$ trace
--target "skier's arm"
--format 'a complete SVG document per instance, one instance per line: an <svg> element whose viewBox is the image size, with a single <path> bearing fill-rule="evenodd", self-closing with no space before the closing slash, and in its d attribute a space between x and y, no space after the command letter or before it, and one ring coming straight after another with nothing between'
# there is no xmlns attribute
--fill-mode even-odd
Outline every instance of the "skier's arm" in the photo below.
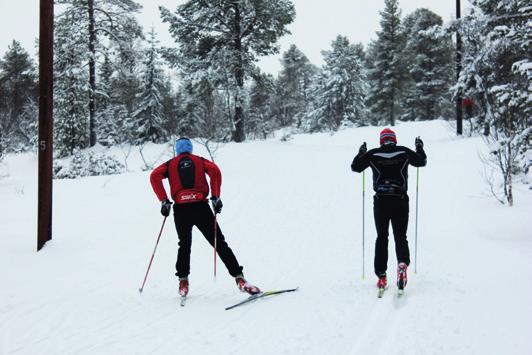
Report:
<svg viewBox="0 0 532 355"><path fill-rule="evenodd" d="M409 149L407 149L407 150L409 157L409 162L412 166L417 167L422 167L426 166L427 161L427 157L425 152L424 151L423 147L418 147L415 152Z"/></svg>
<svg viewBox="0 0 532 355"><path fill-rule="evenodd" d="M150 177L150 181L153 189L159 201L163 201L168 199L166 191L163 185L162 180L167 177L168 167L168 162L162 164L152 171Z"/></svg>
<svg viewBox="0 0 532 355"><path fill-rule="evenodd" d="M370 155L366 152L359 152L354 158L352 163L351 166L351 170L355 172L361 172L366 169L369 165L370 161L369 159Z"/></svg>
<svg viewBox="0 0 532 355"><path fill-rule="evenodd" d="M211 191L211 195L216 197L220 197L221 187L222 178L220 169L215 163L210 161L206 159L203 159L205 170L210 179Z"/></svg>

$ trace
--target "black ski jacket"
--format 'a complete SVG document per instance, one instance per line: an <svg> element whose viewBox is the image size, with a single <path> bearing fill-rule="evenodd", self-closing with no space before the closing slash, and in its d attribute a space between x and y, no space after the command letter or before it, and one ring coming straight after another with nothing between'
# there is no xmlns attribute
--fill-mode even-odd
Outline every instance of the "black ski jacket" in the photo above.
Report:
<svg viewBox="0 0 532 355"><path fill-rule="evenodd" d="M408 166L409 164L415 167L422 167L426 165L427 158L423 148L419 148L415 152L406 147L393 145L385 145L378 148L369 150L364 154L358 154L354 159L351 165L352 172L361 172L371 165L373 173L373 188L376 193L380 195L403 195L407 193L408 187Z"/></svg>

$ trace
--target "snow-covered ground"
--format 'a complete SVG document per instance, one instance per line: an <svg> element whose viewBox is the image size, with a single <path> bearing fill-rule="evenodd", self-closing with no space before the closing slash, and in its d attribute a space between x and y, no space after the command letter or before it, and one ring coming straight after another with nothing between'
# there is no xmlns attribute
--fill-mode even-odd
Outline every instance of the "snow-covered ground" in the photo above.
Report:
<svg viewBox="0 0 532 355"><path fill-rule="evenodd" d="M162 220L157 201L148 182L149 171L54 182L53 240L36 254L36 156L29 154L7 156L3 170L10 176L0 179L0 354L408 354L532 354L532 310L532 235L530 228L532 193L526 186L516 186L516 207L506 208L490 197L482 176L478 153L485 148L480 138L456 138L444 121L399 124L396 128L399 143L413 148L414 136L422 135L430 163L420 171L418 258L416 275L411 264L406 298L396 299L394 286L381 299L377 299L372 264L375 233L372 218L371 192L366 193L366 278L362 280L361 175L350 172L350 162L363 140L374 148L381 128L371 127L344 130L336 134L295 135L291 141L272 140L224 145L215 155L223 173L222 197L225 207L218 220L248 279L266 290L300 286L298 292L272 298L226 312L224 308L244 298L219 261L218 277L214 281L212 249L197 231L194 235L190 296L186 308L179 307L174 267L178 241L172 222L165 227L143 295L138 293ZM410 168L410 247L414 255L415 195L415 169ZM172 154L165 146L149 146L146 155L161 162ZM394 283L396 264L391 240L389 269L390 281ZM141 165L132 158L129 166Z"/></svg>

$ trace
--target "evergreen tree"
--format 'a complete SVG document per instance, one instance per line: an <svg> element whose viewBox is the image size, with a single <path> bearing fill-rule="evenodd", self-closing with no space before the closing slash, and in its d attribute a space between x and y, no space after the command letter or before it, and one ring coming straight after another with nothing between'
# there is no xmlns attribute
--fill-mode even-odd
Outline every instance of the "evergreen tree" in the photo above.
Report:
<svg viewBox="0 0 532 355"><path fill-rule="evenodd" d="M402 97L401 93L404 83L407 79L407 73L406 66L403 60L402 50L405 45L405 39L400 27L400 11L398 5L398 0L385 0L385 7L384 11L380 12L381 16L380 26L381 30L377 33L378 37L377 41L373 44L374 55L367 58L369 61L373 61L371 68L368 72L368 77L370 84L370 90L368 98L368 103L374 120L381 122L385 121L391 125L395 125L395 120L400 114L400 104Z"/></svg>
<svg viewBox="0 0 532 355"><path fill-rule="evenodd" d="M248 135L253 135L265 139L276 127L273 112L274 106L273 102L275 95L275 81L272 75L263 73L258 70L253 76L253 81L249 90L248 124L247 129Z"/></svg>
<svg viewBox="0 0 532 355"><path fill-rule="evenodd" d="M530 48L532 8L527 0L472 0L472 12L461 21L459 30L463 33L466 44L463 70L460 74L459 84L456 89L460 89L475 100L479 115L486 126L486 141L490 150L488 161L499 170L503 181L502 187L504 199L509 205L513 204L512 176L520 172L527 172L531 165L525 154L530 154L530 141L532 121L530 98L530 83L532 78Z"/></svg>
<svg viewBox="0 0 532 355"><path fill-rule="evenodd" d="M210 80L208 75L193 80L190 76L185 78L181 86L179 98L181 106L175 132L179 136L184 136L203 139L207 142L225 140L225 136L230 135L231 128L223 110L224 106L222 97L216 88L216 85Z"/></svg>
<svg viewBox="0 0 532 355"><path fill-rule="evenodd" d="M178 129L180 121L183 117L184 113L182 109L181 103L182 99L181 94L177 90L173 88L171 77L167 77L164 85L161 92L162 111L161 114L163 118L163 130L167 136L171 136L175 135Z"/></svg>
<svg viewBox="0 0 532 355"><path fill-rule="evenodd" d="M252 63L260 56L272 54L278 52L277 40L283 35L288 33L286 26L293 21L295 14L294 8L290 0L233 0L212 2L200 0L189 0L185 4L178 6L176 13L172 14L167 8L161 8L162 20L170 24L170 32L179 45L180 55L187 72L192 73L212 69L221 81L228 71L231 75L232 87L232 100L234 107L234 126L233 139L238 142L245 141L244 107L244 87L245 79L253 68Z"/></svg>
<svg viewBox="0 0 532 355"><path fill-rule="evenodd" d="M277 99L275 105L278 112L278 120L281 127L291 126L295 123L298 128L301 124L301 120L307 109L310 103L310 93L309 93L313 78L317 71L316 67L310 63L308 59L295 45L291 45L289 49L283 55L281 60L282 68L276 84L277 88Z"/></svg>
<svg viewBox="0 0 532 355"><path fill-rule="evenodd" d="M315 98L313 110L308 114L307 129L313 131L325 129L336 130L344 125L351 125L355 123L361 125L365 123L365 105L364 101L367 90L363 67L362 44L352 45L346 37L339 36L332 43L332 50L323 52L325 64L322 71L318 77L313 94Z"/></svg>
<svg viewBox="0 0 532 355"><path fill-rule="evenodd" d="M118 126L129 128L120 133L120 142L133 142L134 138L134 133L130 127L133 120L133 114L137 109L139 100L143 91L142 72L144 58L141 52L136 48L142 48L144 44L137 40L132 40L131 46L116 48L117 52L117 56L114 60L116 70L113 75L110 88L113 100L113 110Z"/></svg>
<svg viewBox="0 0 532 355"><path fill-rule="evenodd" d="M0 61L0 156L4 150L16 151L15 150L29 149L32 138L36 134L31 132L31 129L35 127L35 122L37 119L36 112L31 113L29 109L34 106L37 99L37 88L35 67L29 55L22 47L19 42L14 40Z"/></svg>
<svg viewBox="0 0 532 355"><path fill-rule="evenodd" d="M117 101L116 95L113 91L113 81L117 71L115 63L114 64L111 52L105 52L104 61L100 66L99 75L99 86L96 104L98 108L97 123L97 133L98 141L105 146L111 146L123 141L121 134L124 130L118 129L123 126L120 121L121 116L120 111L121 105Z"/></svg>
<svg viewBox="0 0 532 355"><path fill-rule="evenodd" d="M85 58L88 70L88 80L90 89L88 98L89 126L89 146L95 145L97 141L97 127L96 120L98 116L98 109L96 105L97 84L96 71L96 66L99 55L104 47L110 42L116 43L119 47L130 48L132 39L141 36L142 32L134 15L142 7L132 0L56 0L58 4L67 5L59 17L66 16L76 19L79 33L75 36L79 41L71 45L83 46L87 49Z"/></svg>
<svg viewBox="0 0 532 355"><path fill-rule="evenodd" d="M54 149L59 157L71 155L76 151L88 146L88 123L89 114L87 105L90 91L85 59L87 51L83 43L84 32L80 28L82 14L68 11L57 19L55 25L54 49Z"/></svg>
<svg viewBox="0 0 532 355"><path fill-rule="evenodd" d="M149 141L154 142L161 142L165 137L165 133L162 126L163 122L161 115L162 110L161 89L164 89L165 82L157 47L159 42L157 41L155 33L152 27L149 37L149 48L146 50L145 57L143 79L143 90L139 96L140 100L137 109L132 116L133 120L132 127L134 134L134 141L138 144L142 144Z"/></svg>
<svg viewBox="0 0 532 355"><path fill-rule="evenodd" d="M440 30L443 23L441 17L427 9L419 9L405 18L405 27L407 34L407 43L406 48L408 68L412 80L405 87L405 98L403 102L403 120L425 120L446 117L451 113L452 104L449 92L453 75L452 45L450 36L440 34Z"/></svg>

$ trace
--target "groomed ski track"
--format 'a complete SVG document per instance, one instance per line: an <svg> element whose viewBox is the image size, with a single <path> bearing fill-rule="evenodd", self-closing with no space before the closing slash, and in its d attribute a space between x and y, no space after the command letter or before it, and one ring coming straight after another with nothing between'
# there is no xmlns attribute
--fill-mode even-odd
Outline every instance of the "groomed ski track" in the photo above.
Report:
<svg viewBox="0 0 532 355"><path fill-rule="evenodd" d="M532 354L529 336L532 325L532 305L529 300L532 287L532 242L529 223L532 197L526 186L519 185L515 208L501 207L487 192L477 154L485 149L481 138L456 138L446 121L402 123L395 127L399 143L412 148L415 136L422 135L429 160L428 166L420 171L418 273L414 274L415 169L410 168L410 216L409 237L412 259L405 297L397 299L394 244L390 239L389 286L382 299L377 299L373 266L374 231L370 172L366 179L366 278L362 280L361 249L361 175L350 172L349 165L361 142L368 141L368 148L375 147L381 127L350 128L335 134L296 135L286 143L277 139L225 145L215 155L223 173L222 198L225 207L218 219L229 243L243 267L247 279L265 290L299 287L299 291L257 301L226 312L224 308L244 299L218 258L218 276L214 281L212 251L198 231L194 231L189 295L185 307L180 307L174 268L177 242L174 225L167 222L142 296L138 292L162 219L146 172L54 182L54 238L39 254L34 253L36 234L36 157L28 154L8 156L5 161L10 176L0 180L0 266L2 282L0 289L0 354L362 354ZM163 163L169 155L162 146L148 146L145 154ZM141 166L134 156L128 164ZM196 145L196 153L207 154Z"/></svg>

